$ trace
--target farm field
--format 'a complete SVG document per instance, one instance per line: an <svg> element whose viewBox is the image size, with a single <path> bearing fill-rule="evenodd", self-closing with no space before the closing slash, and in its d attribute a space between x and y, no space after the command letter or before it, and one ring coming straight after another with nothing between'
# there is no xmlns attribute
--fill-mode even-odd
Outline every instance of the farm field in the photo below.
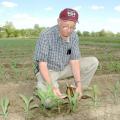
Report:
<svg viewBox="0 0 120 120"><path fill-rule="evenodd" d="M120 83L116 88L116 83L120 82L120 38L116 37L111 37L113 38L107 37L81 37L80 42L80 48L82 56L96 56L100 62L99 66L90 86L97 85L99 90L98 96L98 105L96 106L92 105L93 100L89 99L83 99L78 103L78 107L75 112L69 113L65 104L61 109L59 113L57 109L49 110L43 110L40 108L36 108L31 111L31 116L29 120L71 120L75 119L78 120L120 120ZM36 79L34 74L34 70L33 57L36 39L27 39L29 38L23 39L10 38L6 39L0 39L0 100L5 96L9 97L10 103L8 110L8 120L25 120L25 118L23 106L24 104L22 100L18 95L21 94L28 96L32 96L35 88L36 83ZM60 85L62 92L65 92L65 80L60 81ZM34 95L34 99L33 103L37 103L40 101ZM91 90L86 90L88 91L84 91L85 94L91 94ZM66 79L70 82L74 79L72 78ZM3 120L1 115L0 120ZM2 110L0 107L0 114Z"/></svg>

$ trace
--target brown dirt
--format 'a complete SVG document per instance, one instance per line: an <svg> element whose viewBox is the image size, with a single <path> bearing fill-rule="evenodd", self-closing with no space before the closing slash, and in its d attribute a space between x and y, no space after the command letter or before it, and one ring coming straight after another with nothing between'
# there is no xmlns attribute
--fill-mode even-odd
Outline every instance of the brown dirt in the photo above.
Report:
<svg viewBox="0 0 120 120"><path fill-rule="evenodd" d="M94 76L93 80L90 86L94 85L92 84L96 84L99 86L100 94L99 93L100 100L100 104L98 107L94 107L89 104L88 106L88 104L90 100L89 99L80 101L79 106L76 111L77 112L71 113L67 113L67 110L65 108L61 109L61 113L58 113L58 111L52 111L48 110L44 111L40 110L40 108L36 108L36 109L32 111L33 115L31 119L30 120L72 120L76 119L77 120L119 120L120 118L120 103L114 104L114 100L112 99L112 95L110 92L109 88L111 88L115 82L116 80L120 80L120 75L118 74L110 74L106 75ZM9 98L10 102L8 120L25 120L23 106L23 101L20 99L19 94L27 95L28 96L32 96L35 87L36 81L30 80L28 81L20 81L16 83L14 82L9 82L1 83L0 86L0 98L4 97L2 96L6 96ZM60 81L62 87L60 88L65 88L65 85L63 80L61 83ZM36 96L34 102L38 102ZM2 120L2 117L0 117L0 120Z"/></svg>

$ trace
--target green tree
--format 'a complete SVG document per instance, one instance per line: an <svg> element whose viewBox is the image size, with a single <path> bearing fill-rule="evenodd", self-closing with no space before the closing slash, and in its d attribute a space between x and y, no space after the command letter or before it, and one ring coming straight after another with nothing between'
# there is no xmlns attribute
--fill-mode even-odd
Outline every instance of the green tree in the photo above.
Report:
<svg viewBox="0 0 120 120"><path fill-rule="evenodd" d="M86 37L90 36L90 33L88 31L84 31L83 34L84 37Z"/></svg>
<svg viewBox="0 0 120 120"><path fill-rule="evenodd" d="M0 38L5 38L7 36L6 32L5 32L3 27L0 27Z"/></svg>
<svg viewBox="0 0 120 120"><path fill-rule="evenodd" d="M91 32L90 36L93 37L97 37L97 36L96 32Z"/></svg>
<svg viewBox="0 0 120 120"><path fill-rule="evenodd" d="M77 33L79 37L83 35L82 34L78 29Z"/></svg>
<svg viewBox="0 0 120 120"><path fill-rule="evenodd" d="M113 32L109 31L107 31L106 34L107 37L110 37L115 36Z"/></svg>
<svg viewBox="0 0 120 120"><path fill-rule="evenodd" d="M98 32L100 37L102 37L106 36L106 33L104 29Z"/></svg>
<svg viewBox="0 0 120 120"><path fill-rule="evenodd" d="M119 31L116 35L116 37L120 37L120 33Z"/></svg>
<svg viewBox="0 0 120 120"><path fill-rule="evenodd" d="M3 27L3 28L7 35L7 37L14 37L14 33L15 29L14 24L13 26L12 22L6 22L4 26Z"/></svg>
<svg viewBox="0 0 120 120"><path fill-rule="evenodd" d="M14 31L14 37L22 37L21 32L21 31L17 29L15 30Z"/></svg>

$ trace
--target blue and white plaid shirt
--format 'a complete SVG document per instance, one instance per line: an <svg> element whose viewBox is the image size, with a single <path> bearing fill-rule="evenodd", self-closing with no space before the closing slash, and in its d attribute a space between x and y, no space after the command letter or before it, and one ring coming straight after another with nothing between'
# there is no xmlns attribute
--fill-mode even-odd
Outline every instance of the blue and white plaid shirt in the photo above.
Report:
<svg viewBox="0 0 120 120"><path fill-rule="evenodd" d="M58 25L56 25L44 31L40 34L40 37L36 44L34 59L35 61L35 73L39 72L39 62L42 61L47 62L47 65L48 69L52 70L59 71L63 70L69 63L70 60L76 60L80 58L79 43L78 37L76 33L74 32L73 31L69 38L69 42L66 41L61 39L58 27Z"/></svg>

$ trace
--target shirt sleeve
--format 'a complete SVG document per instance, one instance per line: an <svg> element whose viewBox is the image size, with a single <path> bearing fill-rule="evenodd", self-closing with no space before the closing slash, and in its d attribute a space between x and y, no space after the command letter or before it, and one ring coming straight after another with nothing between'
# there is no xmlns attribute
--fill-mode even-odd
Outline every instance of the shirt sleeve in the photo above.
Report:
<svg viewBox="0 0 120 120"><path fill-rule="evenodd" d="M79 42L79 39L77 34L75 34L75 38L74 36L73 41L71 49L71 55L70 59L72 60L76 60L80 59L81 54L80 56Z"/></svg>
<svg viewBox="0 0 120 120"><path fill-rule="evenodd" d="M41 33L40 37L36 43L35 52L35 56L34 57L36 61L40 61L47 62L48 54L49 49L48 38L46 34L42 33Z"/></svg>

